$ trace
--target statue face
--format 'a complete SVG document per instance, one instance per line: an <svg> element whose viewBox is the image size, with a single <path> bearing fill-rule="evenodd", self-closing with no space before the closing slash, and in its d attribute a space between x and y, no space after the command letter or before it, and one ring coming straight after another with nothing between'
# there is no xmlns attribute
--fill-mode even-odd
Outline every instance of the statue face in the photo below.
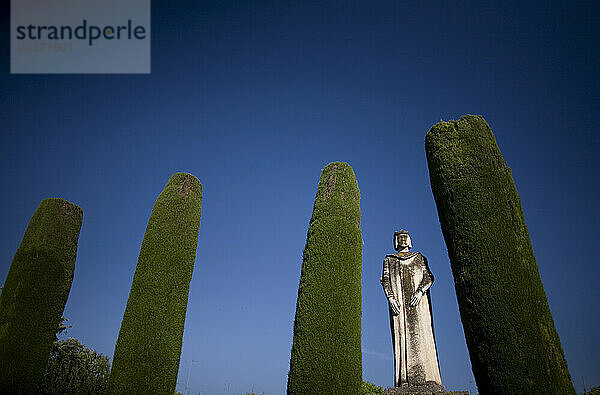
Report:
<svg viewBox="0 0 600 395"><path fill-rule="evenodd" d="M398 250L403 249L407 247L411 248L412 247L411 240L410 236L407 234L397 234L395 238L395 248Z"/></svg>

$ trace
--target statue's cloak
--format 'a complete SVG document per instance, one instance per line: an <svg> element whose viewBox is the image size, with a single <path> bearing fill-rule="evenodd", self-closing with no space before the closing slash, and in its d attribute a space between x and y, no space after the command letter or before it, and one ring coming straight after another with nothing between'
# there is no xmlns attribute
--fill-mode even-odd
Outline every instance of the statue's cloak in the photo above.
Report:
<svg viewBox="0 0 600 395"><path fill-rule="evenodd" d="M428 267L427 260L424 256L417 252L409 252L387 255L384 260L381 282L388 300L395 299L400 309L400 314L394 316L390 306L390 322L394 352L395 378L395 386L399 387L403 385L423 385L430 381L442 385L441 380L433 327L429 289L434 279ZM424 291L423 296L415 308L409 306L412 295L418 290Z"/></svg>

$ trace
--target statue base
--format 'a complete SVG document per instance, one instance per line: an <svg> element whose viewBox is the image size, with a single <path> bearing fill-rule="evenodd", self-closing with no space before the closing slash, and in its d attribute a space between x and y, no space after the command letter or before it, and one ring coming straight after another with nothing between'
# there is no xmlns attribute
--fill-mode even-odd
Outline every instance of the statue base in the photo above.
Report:
<svg viewBox="0 0 600 395"><path fill-rule="evenodd" d="M446 391L443 386L435 382L431 381L426 383L422 385L404 385L401 387L391 387L386 389L386 395L436 395L440 394L451 395L469 395L469 391Z"/></svg>

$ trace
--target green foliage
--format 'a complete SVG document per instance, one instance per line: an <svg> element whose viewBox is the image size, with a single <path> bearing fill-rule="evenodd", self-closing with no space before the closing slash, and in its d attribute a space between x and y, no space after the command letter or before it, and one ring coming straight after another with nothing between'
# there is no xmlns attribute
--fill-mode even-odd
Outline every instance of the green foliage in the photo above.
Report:
<svg viewBox="0 0 600 395"><path fill-rule="evenodd" d="M592 388L590 391L583 393L581 394L583 395L600 395L600 386Z"/></svg>
<svg viewBox="0 0 600 395"><path fill-rule="evenodd" d="M72 325L67 325L66 322L69 321L67 317L61 316L61 321L59 324L58 330L57 331L55 335L55 340L58 340L57 334L58 335L62 333L65 332L70 328L72 328Z"/></svg>
<svg viewBox="0 0 600 395"><path fill-rule="evenodd" d="M196 177L185 173L176 173L170 179L154 205L143 240L130 293L114 353L112 372L109 380L107 392L111 394L174 394L177 379L190 283L194 266L201 214L202 186Z"/></svg>
<svg viewBox="0 0 600 395"><path fill-rule="evenodd" d="M56 336L62 333L68 329L73 327L73 325L68 325L64 323L70 320L69 319L64 317L61 317L60 319L60 323L58 326L58 330L54 336L55 340L58 340Z"/></svg>
<svg viewBox="0 0 600 395"><path fill-rule="evenodd" d="M362 241L360 226L359 190L353 170L348 164L338 162L330 164L322 170L304 251L298 295L287 389L288 394L322 394L326 393L359 394L362 380L361 329L361 287Z"/></svg>
<svg viewBox="0 0 600 395"><path fill-rule="evenodd" d="M110 374L110 367L109 358L91 349L87 348L76 339L71 338L61 341L55 341L53 345L42 385L41 394L101 394L105 391L108 378Z"/></svg>
<svg viewBox="0 0 600 395"><path fill-rule="evenodd" d="M379 386L376 385L370 382L362 380L361 391L361 395L378 394L385 394L385 391L383 387Z"/></svg>
<svg viewBox="0 0 600 395"><path fill-rule="evenodd" d="M510 170L505 163L490 127L481 116L466 115L458 121L440 122L427 133L425 142L431 185L451 264L462 322L475 378L480 393L527 393L566 394L574 392L560 342L547 301L525 222L520 200Z"/></svg>
<svg viewBox="0 0 600 395"><path fill-rule="evenodd" d="M58 341L57 336L73 326L64 324L68 318L62 317L55 336L55 341L52 348L40 390L40 394L100 394L104 393L110 372L110 365L109 358L93 350L87 348L76 339L70 339Z"/></svg>
<svg viewBox="0 0 600 395"><path fill-rule="evenodd" d="M33 214L20 245L15 254L0 296L0 393L34 393L39 389L58 326L69 294L73 277L79 234L82 223L83 211L77 206L62 199L53 198L43 200Z"/></svg>

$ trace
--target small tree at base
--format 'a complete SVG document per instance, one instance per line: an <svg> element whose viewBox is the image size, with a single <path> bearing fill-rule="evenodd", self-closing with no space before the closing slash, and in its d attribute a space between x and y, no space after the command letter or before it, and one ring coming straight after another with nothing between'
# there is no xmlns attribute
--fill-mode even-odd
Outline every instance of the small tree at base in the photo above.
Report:
<svg viewBox="0 0 600 395"><path fill-rule="evenodd" d="M103 394L106 388L106 383L110 374L110 363L108 357L86 347L75 338L70 338L54 342L40 391L41 394Z"/></svg>

